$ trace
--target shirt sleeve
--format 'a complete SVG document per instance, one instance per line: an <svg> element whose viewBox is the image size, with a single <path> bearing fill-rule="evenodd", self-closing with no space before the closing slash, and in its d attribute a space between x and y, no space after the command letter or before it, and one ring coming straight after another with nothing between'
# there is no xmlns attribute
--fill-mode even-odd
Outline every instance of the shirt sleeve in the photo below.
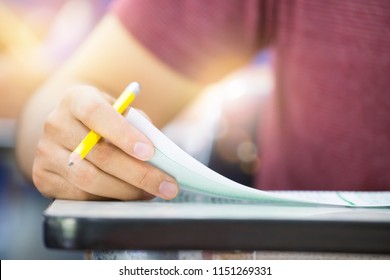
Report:
<svg viewBox="0 0 390 280"><path fill-rule="evenodd" d="M236 57L247 57L254 54L264 43L264 19L262 11L263 1L251 0L204 0L119 0L112 4L111 10L119 19L128 31L145 47L166 64L185 75L191 77L199 76L206 69L215 67L215 63L230 64L229 60L234 61Z"/></svg>

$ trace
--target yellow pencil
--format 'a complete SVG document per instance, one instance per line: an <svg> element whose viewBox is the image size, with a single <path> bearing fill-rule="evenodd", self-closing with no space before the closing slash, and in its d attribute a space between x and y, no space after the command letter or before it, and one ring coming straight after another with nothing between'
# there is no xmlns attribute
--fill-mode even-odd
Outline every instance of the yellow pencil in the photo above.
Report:
<svg viewBox="0 0 390 280"><path fill-rule="evenodd" d="M80 143L71 154L69 158L68 165L71 166L85 158L85 157L94 146L99 140L101 136L95 132L91 130L87 135ZM140 92L140 85L136 82L131 82L126 88L113 105L113 108L121 114L122 114Z"/></svg>

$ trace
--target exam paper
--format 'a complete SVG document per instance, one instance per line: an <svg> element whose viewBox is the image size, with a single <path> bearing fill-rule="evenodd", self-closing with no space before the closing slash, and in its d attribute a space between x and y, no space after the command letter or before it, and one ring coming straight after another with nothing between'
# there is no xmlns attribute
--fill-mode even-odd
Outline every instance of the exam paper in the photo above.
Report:
<svg viewBox="0 0 390 280"><path fill-rule="evenodd" d="M180 148L159 130L136 110L131 108L126 117L127 121L143 133L151 140L155 147L155 155L149 162L175 178L179 184L180 188L180 193L177 200L182 201L249 203L272 203L292 205L296 204L315 205L325 205L359 207L390 207L390 191L386 192L346 192L324 191L263 191L246 186L233 181L215 172L192 157Z"/></svg>

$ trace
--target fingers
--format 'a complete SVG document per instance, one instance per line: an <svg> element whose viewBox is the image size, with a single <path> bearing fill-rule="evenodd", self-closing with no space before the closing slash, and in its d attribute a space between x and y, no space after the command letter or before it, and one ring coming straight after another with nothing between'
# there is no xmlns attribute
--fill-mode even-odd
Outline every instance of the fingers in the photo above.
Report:
<svg viewBox="0 0 390 280"><path fill-rule="evenodd" d="M154 148L150 140L135 128L128 123L107 101L104 97L96 94L96 89L84 86L82 95L79 88L73 88L70 92L69 97L73 100L77 100L77 102L70 102L70 112L87 127L96 132L104 138L108 140L128 154L141 160L148 160L154 155Z"/></svg>
<svg viewBox="0 0 390 280"><path fill-rule="evenodd" d="M156 196L166 199L173 199L178 194L178 187L176 181L170 176L144 161L148 159L153 155L154 149L150 141L143 134L133 127L118 113L111 106L113 99L91 87L84 86L71 89L69 94L53 112L47 118L44 127L44 135L39 143L33 167L33 177L35 185L46 196L58 198L91 200L112 199L126 200L147 199ZM105 137L97 143L84 160L71 167L67 165L69 155L91 129Z"/></svg>
<svg viewBox="0 0 390 280"><path fill-rule="evenodd" d="M43 195L49 198L71 199L82 200L103 200L104 198L99 196L88 193L74 186L70 186L64 177L59 175L53 168L53 162L47 159L54 159L54 163L60 164L60 161L57 161L57 157L52 154L52 145L47 145L47 141L41 140L39 143L37 148L33 166L32 178L35 186L41 193ZM58 150L54 153L58 154Z"/></svg>
<svg viewBox="0 0 390 280"><path fill-rule="evenodd" d="M60 148L55 149L51 144L41 144L37 150L37 155L33 167L33 180L39 191L46 196L50 197L70 199L95 200L113 199L124 200L136 200L151 198L151 196L147 194L141 189L135 187L119 179L101 171L87 160L80 162L76 168L71 168L64 164L69 153L66 149ZM55 150L57 155L51 157L43 156Z"/></svg>
<svg viewBox="0 0 390 280"><path fill-rule="evenodd" d="M100 141L91 151L87 156L87 160L91 162L100 169L109 174L131 184L136 187L142 189L151 194L166 199L171 199L177 196L178 188L174 179L157 168L145 162L130 157L122 151L110 143L105 141Z"/></svg>

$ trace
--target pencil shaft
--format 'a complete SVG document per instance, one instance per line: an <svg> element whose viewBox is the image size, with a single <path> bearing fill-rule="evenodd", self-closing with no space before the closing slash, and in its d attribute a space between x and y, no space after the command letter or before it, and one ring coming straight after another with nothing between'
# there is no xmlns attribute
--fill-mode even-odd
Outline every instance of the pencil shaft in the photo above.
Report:
<svg viewBox="0 0 390 280"><path fill-rule="evenodd" d="M76 148L71 154L69 160L68 165L71 166L75 163L74 160L76 159L81 160L86 157L86 156L90 151L97 143L100 140L101 136L94 131L90 131L87 135ZM140 86L137 82L133 82L126 88L113 105L114 109L121 114L125 111L127 107L131 104L140 90Z"/></svg>
<svg viewBox="0 0 390 280"><path fill-rule="evenodd" d="M90 131L84 139L80 143L73 152L79 154L82 159L85 158L85 157L96 144L100 139L101 137L100 135L93 131Z"/></svg>
<svg viewBox="0 0 390 280"><path fill-rule="evenodd" d="M131 90L127 89L126 89L116 101L113 105L113 108L121 114L125 111L127 107L131 104L135 97L135 95Z"/></svg>

